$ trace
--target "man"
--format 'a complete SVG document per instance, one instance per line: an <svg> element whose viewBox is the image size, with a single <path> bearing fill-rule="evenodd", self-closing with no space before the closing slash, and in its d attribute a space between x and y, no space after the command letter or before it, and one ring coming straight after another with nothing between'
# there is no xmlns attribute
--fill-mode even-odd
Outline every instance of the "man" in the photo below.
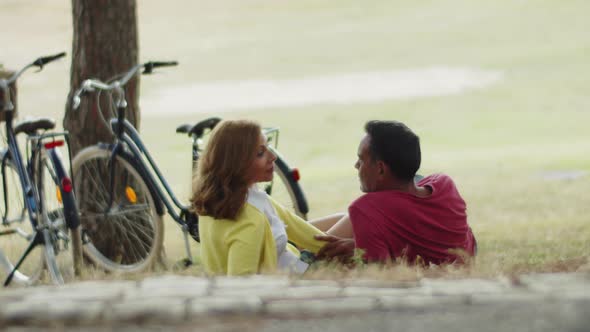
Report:
<svg viewBox="0 0 590 332"><path fill-rule="evenodd" d="M351 256L355 247L364 250L366 261L388 262L388 260L405 259L410 263L435 264L459 262L463 261L461 252L473 256L476 250L476 241L467 222L466 205L450 177L443 174L435 174L425 177L416 183L414 179L421 162L421 155L419 139L409 128L402 123L394 121L370 121L365 126L366 134L358 147L358 160L355 165L359 175L361 190L366 193L354 201L348 209L349 217L340 221L324 235L315 236L327 242L318 254L318 258L330 258L334 257L347 258ZM345 234L351 227L353 238L346 238L335 236Z"/></svg>

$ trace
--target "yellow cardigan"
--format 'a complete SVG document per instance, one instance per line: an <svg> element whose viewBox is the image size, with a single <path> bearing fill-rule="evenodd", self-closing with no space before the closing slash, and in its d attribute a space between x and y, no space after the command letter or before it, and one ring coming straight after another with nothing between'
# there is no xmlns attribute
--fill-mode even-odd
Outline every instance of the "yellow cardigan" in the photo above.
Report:
<svg viewBox="0 0 590 332"><path fill-rule="evenodd" d="M222 219L217 219L207 216L199 216L199 232L201 240L200 252L201 260L206 272L210 274L237 275L254 274L264 272L274 272L277 267L277 253L275 241L267 217L253 205L246 203L239 212L236 220ZM298 216L286 209L271 198L270 200L280 219L285 223L288 240L295 243L298 247L316 253L326 243L314 239L314 235L323 233L322 232ZM286 248L299 256L299 251L289 243Z"/></svg>

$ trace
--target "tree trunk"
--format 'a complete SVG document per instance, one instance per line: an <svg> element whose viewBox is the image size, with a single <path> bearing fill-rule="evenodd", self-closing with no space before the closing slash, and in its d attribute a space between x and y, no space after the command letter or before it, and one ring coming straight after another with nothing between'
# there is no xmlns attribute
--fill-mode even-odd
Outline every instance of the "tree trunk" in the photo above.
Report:
<svg viewBox="0 0 590 332"><path fill-rule="evenodd" d="M80 107L74 111L71 107L73 93L79 88L85 79L94 78L107 82L129 69L138 63L138 45L136 7L136 0L72 0L74 33L73 40L70 91L67 101L63 125L70 133L72 154L75 155L85 147L101 142L112 142L114 138L109 125L109 119L116 116L116 110L112 105L107 93L88 93L82 97ZM140 114L138 105L139 87L139 75L137 75L125 85L125 94L128 105L126 111L126 119L139 129ZM102 253L110 257L126 254L117 251L118 245L113 234L108 234L107 227L102 227L101 232L92 239L95 246L103 248ZM92 192L77 197L80 210L101 211L92 201ZM83 216L81 220L83 229L90 229ZM109 175L105 173L103 179L108 179ZM78 182L85 179L73 179ZM81 189L86 186L81 182Z"/></svg>
<svg viewBox="0 0 590 332"><path fill-rule="evenodd" d="M17 82L13 82L13 83L9 85L9 88L7 92L10 91L10 99L12 103L14 108L13 113L13 118L17 118L17 106L18 102L17 97ZM13 71L9 71L4 69L0 66L0 78L7 79L11 77L14 73ZM2 109L6 102L8 98L4 95L4 91L0 88L0 110ZM0 122L5 121L5 113L0 111Z"/></svg>
<svg viewBox="0 0 590 332"><path fill-rule="evenodd" d="M136 10L136 0L72 0L74 36L73 42L70 90L67 103L63 125L70 132L73 155L84 147L101 142L111 142L113 138L108 125L108 120L115 115L106 94L102 93L100 99L100 108L107 123L104 123L99 112L97 93L90 93L82 97L82 102L79 108L75 110L71 109L71 96L81 85L84 80L90 78L95 78L106 81L136 65L138 61L138 44ZM126 116L129 121L139 128L139 109L138 105L139 75L128 82L125 88L125 93L128 104Z"/></svg>

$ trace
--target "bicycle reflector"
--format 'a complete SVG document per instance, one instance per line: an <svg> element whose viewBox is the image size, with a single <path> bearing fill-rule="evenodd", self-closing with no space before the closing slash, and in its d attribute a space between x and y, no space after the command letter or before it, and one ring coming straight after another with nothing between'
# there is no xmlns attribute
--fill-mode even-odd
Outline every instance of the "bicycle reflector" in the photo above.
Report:
<svg viewBox="0 0 590 332"><path fill-rule="evenodd" d="M56 140L44 144L45 149L52 149L56 147L63 146L64 142L63 140Z"/></svg>
<svg viewBox="0 0 590 332"><path fill-rule="evenodd" d="M60 204L62 203L62 197L60 188L57 185L56 187L56 195L57 199Z"/></svg>
<svg viewBox="0 0 590 332"><path fill-rule="evenodd" d="M291 171L291 176L294 181L297 182L300 180L300 174L298 169L297 168L293 168Z"/></svg>
<svg viewBox="0 0 590 332"><path fill-rule="evenodd" d="M61 189L66 193L70 193L72 190L72 183L69 177L64 177L61 182Z"/></svg>
<svg viewBox="0 0 590 332"><path fill-rule="evenodd" d="M135 204L137 201L137 196L133 188L127 186L125 190L125 193L127 198L130 203Z"/></svg>

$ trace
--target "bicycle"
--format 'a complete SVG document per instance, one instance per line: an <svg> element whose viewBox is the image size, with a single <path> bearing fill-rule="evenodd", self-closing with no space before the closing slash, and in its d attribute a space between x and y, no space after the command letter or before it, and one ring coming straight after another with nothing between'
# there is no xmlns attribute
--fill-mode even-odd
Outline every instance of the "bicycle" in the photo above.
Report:
<svg viewBox="0 0 590 332"><path fill-rule="evenodd" d="M175 66L177 62L148 62L137 65L106 83L95 79L87 79L73 95L73 108L79 107L82 94L91 91L106 91L111 99L111 111L116 110L116 116L110 119L108 125L114 137L114 143L100 143L83 149L73 160L73 172L78 198L85 254L92 262L108 271L125 272L138 272L153 264L163 244L163 216L166 212L181 228L187 256L184 260L185 267L191 265L193 260L189 244L189 236L199 242L198 217L176 197L133 125L125 119L126 103L124 85L141 70L143 74L151 74L156 67ZM276 150L279 128L271 128L266 131L270 141L274 142L273 152L278 153L275 170L295 211L304 218L308 209L303 191L297 182L299 178L298 170L290 168ZM194 168L204 145L204 138L221 119L211 118L202 121L193 126L184 124L175 130L179 133L188 134L192 139L192 159ZM265 189L274 195L279 195L278 183L268 183Z"/></svg>
<svg viewBox="0 0 590 332"><path fill-rule="evenodd" d="M73 190L73 184L61 159L58 147L67 143L69 154L69 140L67 132L47 132L55 127L55 122L50 119L26 120L13 127L14 113L14 106L11 100L11 85L29 68L37 66L40 72L46 64L65 56L65 52L52 56L42 57L27 65L7 79L0 79L0 91L4 96L0 101L0 110L5 122L7 148L0 150L3 201L2 222L0 226L0 264L8 273L3 286L8 286L13 279L20 283L29 285L34 283L40 279L44 268L48 270L52 281L57 284L64 284L64 271L73 267L77 275L81 257L81 243L78 214ZM17 134L26 133L27 141L26 159L24 161L17 142ZM73 245L72 256L59 255L68 250L71 241Z"/></svg>

